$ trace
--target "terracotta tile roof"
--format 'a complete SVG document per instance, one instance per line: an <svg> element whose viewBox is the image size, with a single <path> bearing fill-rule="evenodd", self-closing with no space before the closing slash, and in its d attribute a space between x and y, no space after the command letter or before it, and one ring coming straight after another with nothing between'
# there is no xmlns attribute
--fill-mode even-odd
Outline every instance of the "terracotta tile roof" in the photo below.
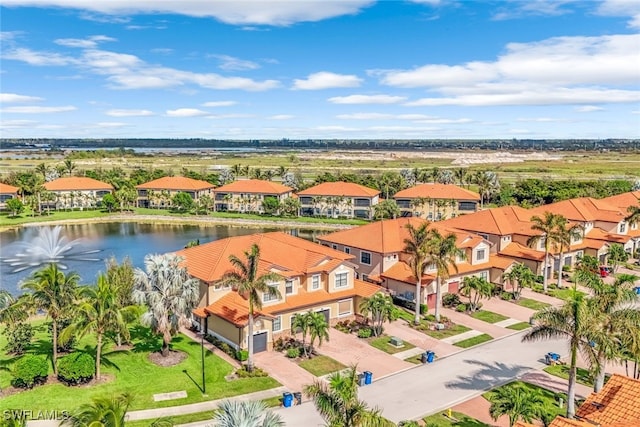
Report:
<svg viewBox="0 0 640 427"><path fill-rule="evenodd" d="M51 191L71 191L94 190L113 190L114 188L110 184L87 177L62 177L46 183L43 185L46 190Z"/></svg>
<svg viewBox="0 0 640 427"><path fill-rule="evenodd" d="M304 310L310 307L329 302L356 296L368 297L382 290L379 286L358 280L354 280L354 288L330 293L324 290L308 292L301 288L298 288L298 294L286 296L285 300L281 303L268 306L263 305L263 309L259 312L254 313L255 317L265 316L270 317L282 312ZM249 309L247 300L234 291L229 291L226 295L207 307L200 309L194 310L194 314L204 318L205 313L215 315L224 319L240 327L247 325Z"/></svg>
<svg viewBox="0 0 640 427"><path fill-rule="evenodd" d="M544 259L544 252L533 249L516 242L511 242L504 248L500 252L501 255L518 258L528 259L532 260L541 261Z"/></svg>
<svg viewBox="0 0 640 427"><path fill-rule="evenodd" d="M298 192L298 196L337 196L360 197L370 198L380 194L379 190L367 187L354 183L339 181L337 182L327 182L319 184L302 191Z"/></svg>
<svg viewBox="0 0 640 427"><path fill-rule="evenodd" d="M247 193L270 194L285 194L293 191L293 189L278 183L264 180L251 179L247 180L239 180L216 188L215 193Z"/></svg>
<svg viewBox="0 0 640 427"><path fill-rule="evenodd" d="M5 194L16 194L19 190L19 188L4 183L0 183L0 193Z"/></svg>
<svg viewBox="0 0 640 427"><path fill-rule="evenodd" d="M475 200L476 201L480 201L480 196L476 193L452 184L438 184L428 183L426 184L422 184L400 191L393 196L394 199L412 199L421 197L435 199Z"/></svg>
<svg viewBox="0 0 640 427"><path fill-rule="evenodd" d="M527 423L522 421L517 421L514 425L513 427L539 427L534 424Z"/></svg>
<svg viewBox="0 0 640 427"><path fill-rule="evenodd" d="M629 241L633 237L630 235L625 235L610 233L605 232L605 231L598 227L595 227L589 231L586 235L586 237L591 239L607 241L608 242L619 243L623 244Z"/></svg>
<svg viewBox="0 0 640 427"><path fill-rule="evenodd" d="M546 211L562 215L570 220L584 222L591 222L599 220L616 223L623 220L626 215L618 208L605 201L597 199L584 197L586 198L576 198L541 206L530 210L533 215L543 215Z"/></svg>
<svg viewBox="0 0 640 427"><path fill-rule="evenodd" d="M629 206L638 206L640 203L640 191L633 191L601 199L602 201L607 203L620 209L624 213L626 213Z"/></svg>
<svg viewBox="0 0 640 427"><path fill-rule="evenodd" d="M588 423L588 422L575 419L569 419L561 416L557 416L551 423L548 427L597 427L592 424Z"/></svg>
<svg viewBox="0 0 640 427"><path fill-rule="evenodd" d="M579 408L576 414L579 419L587 420L604 426L624 422L635 422L640 426L640 380L633 379L619 374L614 374L604 386L600 392L591 394Z"/></svg>
<svg viewBox="0 0 640 427"><path fill-rule="evenodd" d="M353 256L282 232L273 232L271 233L257 234L227 238L181 250L176 253L185 258L185 263L189 274L205 282L211 283L221 279L226 272L232 271L233 267L229 261L229 255L234 255L244 260L244 252L249 250L254 243L261 247L259 269L261 274L268 271L280 271L285 275L292 276L301 274L326 262L336 262L336 266L353 258Z"/></svg>
<svg viewBox="0 0 640 427"><path fill-rule="evenodd" d="M516 206L507 206L496 208L488 209L441 221L440 224L454 228L476 232L492 234L502 236L506 235L519 234L529 236L539 234L531 230L530 216L532 216L531 212L523 208Z"/></svg>
<svg viewBox="0 0 640 427"><path fill-rule="evenodd" d="M136 188L140 189L173 190L197 191L214 188L214 185L208 182L175 175L174 177L164 177L138 185Z"/></svg>

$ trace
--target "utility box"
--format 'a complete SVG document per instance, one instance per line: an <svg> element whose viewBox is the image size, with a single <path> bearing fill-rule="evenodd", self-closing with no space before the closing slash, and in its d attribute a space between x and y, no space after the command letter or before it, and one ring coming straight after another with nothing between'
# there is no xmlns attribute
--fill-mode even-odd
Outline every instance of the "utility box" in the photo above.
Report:
<svg viewBox="0 0 640 427"><path fill-rule="evenodd" d="M391 337L389 343L394 346L396 347L400 347L404 346L403 340L397 337Z"/></svg>
<svg viewBox="0 0 640 427"><path fill-rule="evenodd" d="M445 329L445 325L442 323L436 323L435 325L435 329L438 330L443 330Z"/></svg>

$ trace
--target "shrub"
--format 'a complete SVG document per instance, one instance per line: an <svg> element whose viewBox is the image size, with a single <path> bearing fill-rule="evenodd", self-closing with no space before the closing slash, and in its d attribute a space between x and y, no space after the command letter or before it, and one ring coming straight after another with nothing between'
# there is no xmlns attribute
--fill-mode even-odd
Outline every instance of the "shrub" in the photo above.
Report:
<svg viewBox="0 0 640 427"><path fill-rule="evenodd" d="M571 266L569 265L563 265L562 267L562 271L565 272L571 271Z"/></svg>
<svg viewBox="0 0 640 427"><path fill-rule="evenodd" d="M367 338L371 337L372 333L372 329L370 328L363 328L359 330L357 334L359 338Z"/></svg>
<svg viewBox="0 0 640 427"><path fill-rule="evenodd" d="M31 388L35 385L46 383L48 372L48 365L45 359L32 355L26 355L17 361L14 366L13 373L13 378L11 382L14 387L25 388Z"/></svg>
<svg viewBox="0 0 640 427"><path fill-rule="evenodd" d="M205 336L205 340L206 340L225 353L231 357L236 359L236 350L230 345L214 336L208 334Z"/></svg>
<svg viewBox="0 0 640 427"><path fill-rule="evenodd" d="M237 350L235 353L235 358L239 361L246 361L248 358L248 350Z"/></svg>
<svg viewBox="0 0 640 427"><path fill-rule="evenodd" d="M67 356L63 357L58 360L58 379L68 385L76 385L88 382L93 378L95 370L95 362L93 357L87 353L75 352Z"/></svg>
<svg viewBox="0 0 640 427"><path fill-rule="evenodd" d="M8 326L5 331L5 334L7 339L7 343L4 349L7 353L15 355L20 355L24 354L34 335L34 332L31 324L21 322L14 325Z"/></svg>
<svg viewBox="0 0 640 427"><path fill-rule="evenodd" d="M454 307L461 303L461 302L460 298L458 294L450 293L448 293L443 296L443 301L442 299L443 306L449 308Z"/></svg>
<svg viewBox="0 0 640 427"><path fill-rule="evenodd" d="M542 284L544 282L544 278L543 275L540 275L536 276L535 282L538 283Z"/></svg>
<svg viewBox="0 0 640 427"><path fill-rule="evenodd" d="M289 348L286 352L286 356L289 358L298 358L300 355L300 349L298 348Z"/></svg>
<svg viewBox="0 0 640 427"><path fill-rule="evenodd" d="M256 367L254 367L253 371L249 372L247 369L246 365L243 365L242 368L241 368L236 371L236 375L240 378L246 378L263 377L267 377L268 375L265 371L260 368Z"/></svg>
<svg viewBox="0 0 640 427"><path fill-rule="evenodd" d="M420 304L420 314L424 314L428 313L428 306L424 304Z"/></svg>
<svg viewBox="0 0 640 427"><path fill-rule="evenodd" d="M350 321L346 320L344 321L340 321L335 325L335 329L339 330L340 332L347 333L347 334L351 332L350 326Z"/></svg>
<svg viewBox="0 0 640 427"><path fill-rule="evenodd" d="M510 301L514 299L514 294L510 292L502 292L500 295L500 299L507 301Z"/></svg>
<svg viewBox="0 0 640 427"><path fill-rule="evenodd" d="M456 311L459 312L466 312L467 310L467 304L461 303L463 304L458 304L456 307Z"/></svg>

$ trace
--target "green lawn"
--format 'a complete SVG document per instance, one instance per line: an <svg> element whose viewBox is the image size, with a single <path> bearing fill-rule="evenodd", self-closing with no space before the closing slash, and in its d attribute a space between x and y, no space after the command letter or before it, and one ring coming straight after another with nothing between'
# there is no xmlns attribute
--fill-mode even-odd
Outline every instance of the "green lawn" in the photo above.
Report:
<svg viewBox="0 0 640 427"><path fill-rule="evenodd" d="M566 365L553 365L545 368L544 367L544 371L554 376L568 380L569 374L569 367ZM583 368L577 367L577 376L576 381L581 384L588 386L593 386L593 379L588 370Z"/></svg>
<svg viewBox="0 0 640 427"><path fill-rule="evenodd" d="M549 413L554 417L558 415L566 415L566 407L560 408L557 399L562 398L566 405L566 393L557 393L535 385L520 381L514 381L506 385L518 385L530 390L538 390L541 395L544 402L544 406L547 408ZM482 394L485 399L489 400L494 390Z"/></svg>
<svg viewBox="0 0 640 427"><path fill-rule="evenodd" d="M47 384L3 398L2 406L6 408L29 408L35 410L73 410L81 404L90 402L91 397L117 394L127 391L135 395L131 410L179 405L223 398L276 387L280 384L270 377L226 380L225 377L233 372L233 366L212 353L206 352L205 363L206 387L207 395L203 396L200 390L201 382L201 351L200 344L182 335L175 337L172 344L173 349L185 352L189 355L185 360L173 367L159 367L148 360L149 352L159 350L162 341L157 337L150 334L148 329L140 327L132 328L133 348L128 351L114 352L106 348L102 366L104 375L108 380L98 385L77 387L68 387L62 384ZM29 352L49 356L51 346L44 321L40 321L36 324L39 330L34 343ZM180 391L187 391L187 398L160 402L153 402L153 394ZM3 389L9 385L11 375L7 372L0 371L0 385ZM77 347L87 346L87 351L92 351L96 343L90 338L84 338ZM0 354L0 363L7 364L13 360L7 354ZM0 337L0 346L4 346L4 336Z"/></svg>
<svg viewBox="0 0 640 427"><path fill-rule="evenodd" d="M524 298L520 298L520 299L515 301L515 303L519 305L533 310L538 311L550 306L550 304L543 302L538 301L534 299Z"/></svg>
<svg viewBox="0 0 640 427"><path fill-rule="evenodd" d="M508 329L516 330L518 331L526 329L531 327L531 325L527 322L521 322L507 326Z"/></svg>
<svg viewBox="0 0 640 427"><path fill-rule="evenodd" d="M306 370L315 376L320 377L346 368L346 366L335 360L327 356L319 355L320 356L315 356L311 359L306 359L299 362L299 366Z"/></svg>
<svg viewBox="0 0 640 427"><path fill-rule="evenodd" d="M448 418L445 413L435 414L424 418L425 425L432 427L489 427L489 425L468 416L460 412L452 411L452 419Z"/></svg>
<svg viewBox="0 0 640 427"><path fill-rule="evenodd" d="M548 290L548 294L553 297L564 300L569 300L573 292L573 289L569 288L564 288L560 289L550 289ZM584 292L578 291L576 291L583 295L585 295Z"/></svg>
<svg viewBox="0 0 640 427"><path fill-rule="evenodd" d="M4 213L0 214L0 227L5 226L11 226L37 222L44 222L73 219L76 220L106 217L111 215L105 211L99 210L84 210L82 211L51 211L49 215L45 214L33 217L30 211L23 213L17 217L12 217Z"/></svg>
<svg viewBox="0 0 640 427"><path fill-rule="evenodd" d="M390 344L391 337L387 336L383 336L375 338L369 340L369 344L372 346L389 354L393 354L397 353L414 348L416 347L408 342L404 341L404 345L401 347L396 347Z"/></svg>
<svg viewBox="0 0 640 427"><path fill-rule="evenodd" d="M455 346L463 348L468 348L485 342L489 341L493 339L494 338L487 334L483 334L477 336L460 341L454 344Z"/></svg>
<svg viewBox="0 0 640 427"><path fill-rule="evenodd" d="M449 328L442 330L432 330L431 326L428 322L424 322L419 325L415 328L430 336L437 339L443 339L469 331L471 329L463 325L456 324L452 324Z"/></svg>
<svg viewBox="0 0 640 427"><path fill-rule="evenodd" d="M496 323L508 319L506 316L493 312L485 310L480 310L475 312L470 313L470 316L476 319L481 320L488 323Z"/></svg>

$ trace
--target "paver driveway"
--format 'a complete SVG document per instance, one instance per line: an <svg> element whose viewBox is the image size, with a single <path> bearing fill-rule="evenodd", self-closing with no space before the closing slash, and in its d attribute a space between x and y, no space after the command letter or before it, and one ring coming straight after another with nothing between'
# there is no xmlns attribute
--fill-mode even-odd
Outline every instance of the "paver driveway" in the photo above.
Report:
<svg viewBox="0 0 640 427"><path fill-rule="evenodd" d="M386 335L398 337L424 350L430 350L435 352L438 357L442 357L461 351L460 348L429 336L419 331L414 329L407 325L405 320L398 320L384 325Z"/></svg>
<svg viewBox="0 0 640 427"><path fill-rule="evenodd" d="M274 351L265 351L254 355L255 365L263 369L272 377L282 384L285 388L291 392L302 391L305 385L312 384L316 377L287 358L282 353Z"/></svg>

